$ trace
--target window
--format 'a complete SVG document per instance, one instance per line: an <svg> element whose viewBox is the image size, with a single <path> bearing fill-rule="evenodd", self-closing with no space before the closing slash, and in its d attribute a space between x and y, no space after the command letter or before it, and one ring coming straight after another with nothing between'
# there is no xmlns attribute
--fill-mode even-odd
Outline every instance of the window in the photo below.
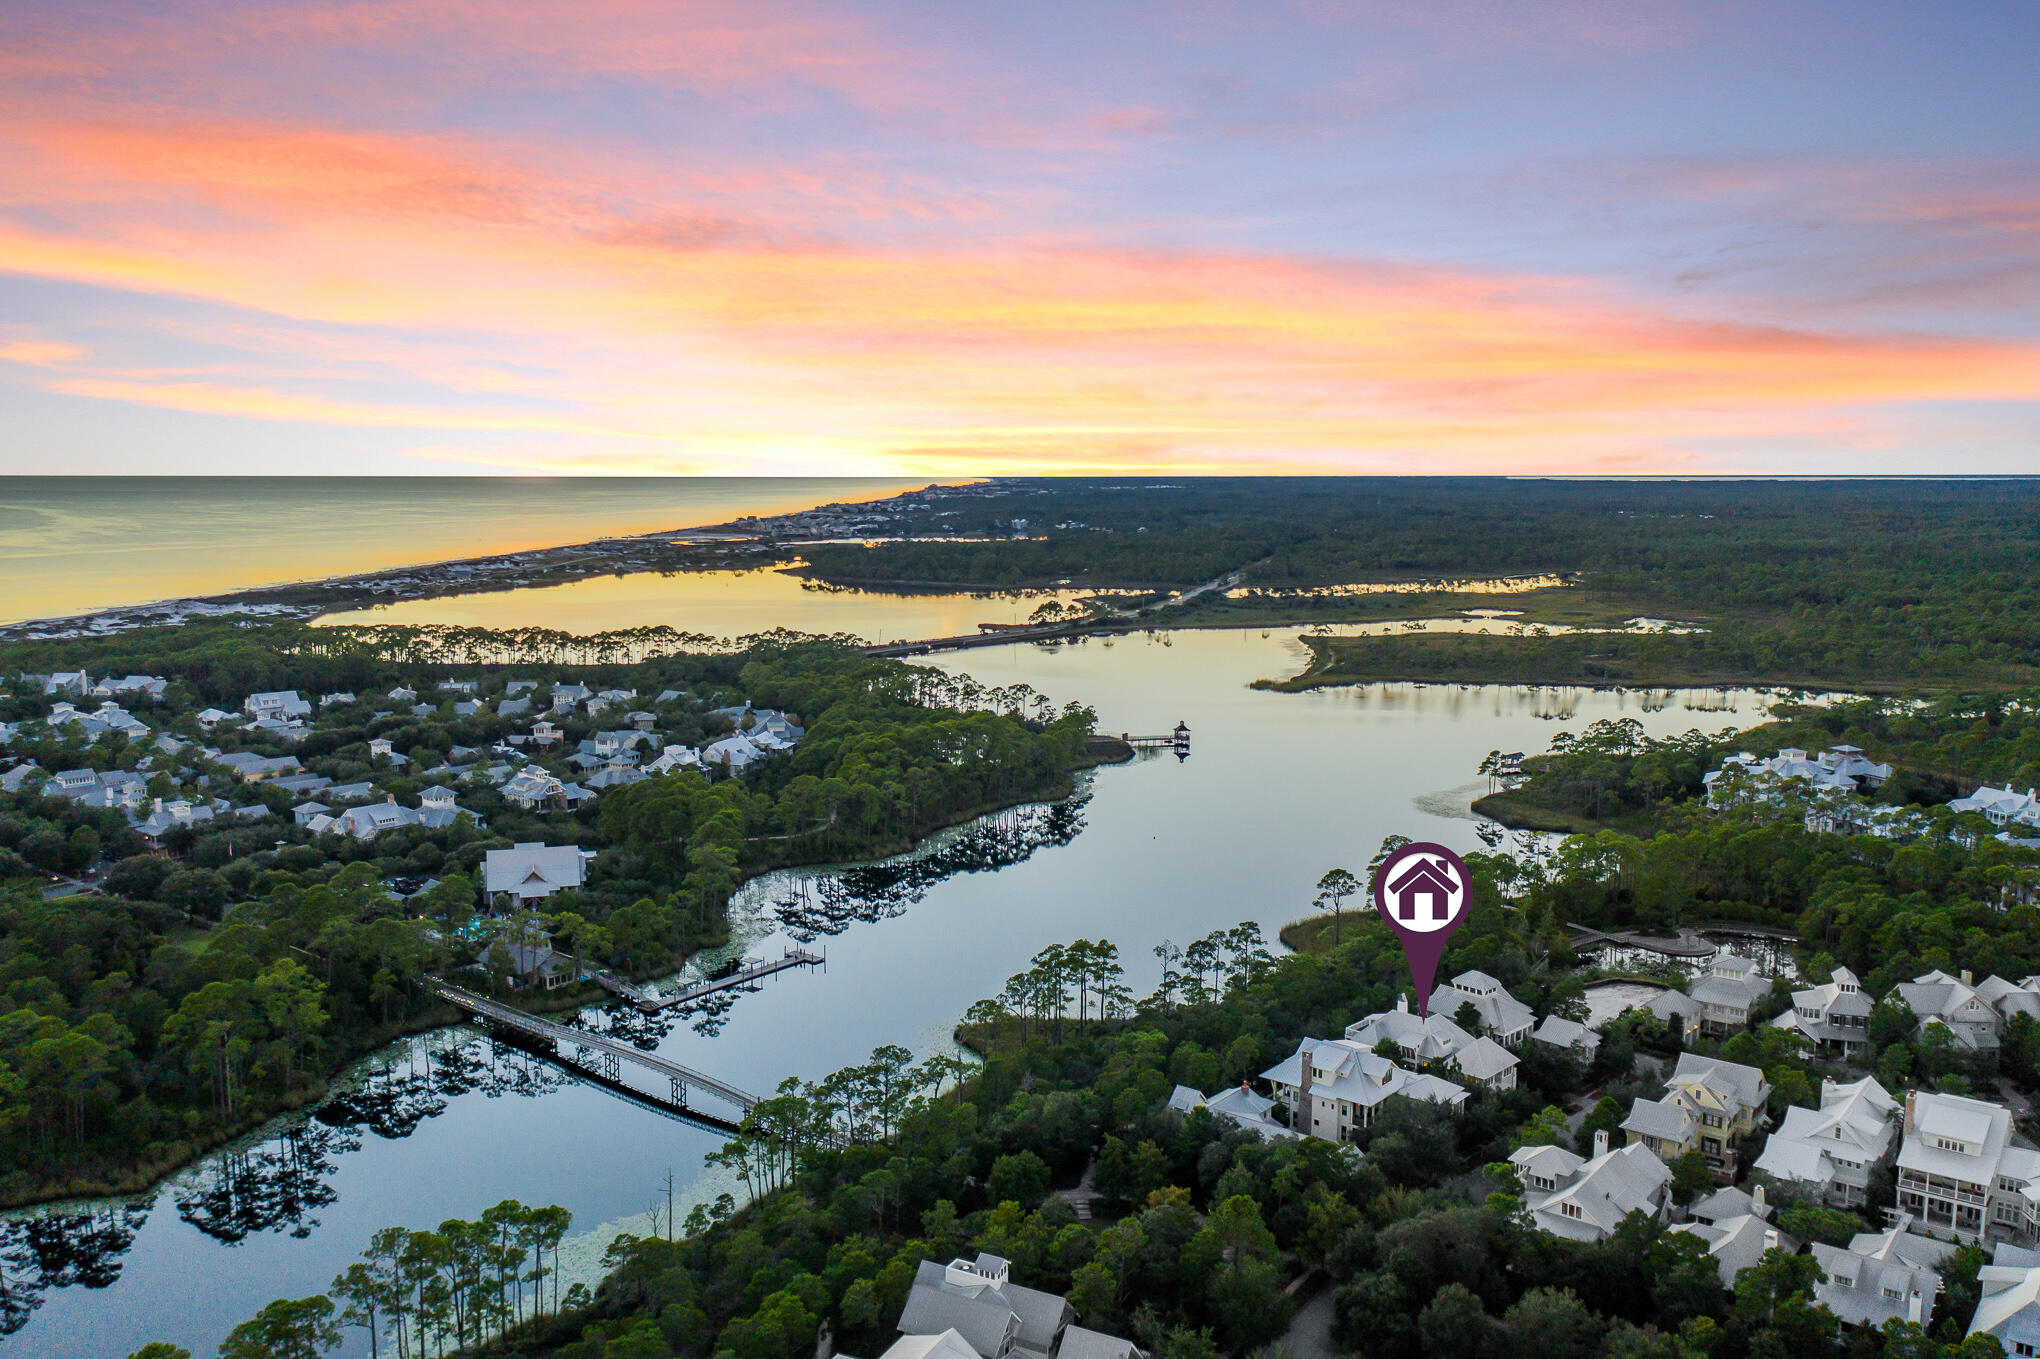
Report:
<svg viewBox="0 0 2040 1359"><path fill-rule="evenodd" d="M2028 1359L2035 1355L2035 1348L2033 1344L2016 1340L2013 1344L2013 1354Z"/></svg>
<svg viewBox="0 0 2040 1359"><path fill-rule="evenodd" d="M1581 1208L1575 1203L1568 1202L1560 1205L1561 1214L1566 1217L1576 1219L1581 1218Z"/></svg>
<svg viewBox="0 0 2040 1359"><path fill-rule="evenodd" d="M1887 1285L1882 1288L1882 1294L1886 1299L1895 1300L1903 1300L1903 1294L1901 1290Z"/></svg>

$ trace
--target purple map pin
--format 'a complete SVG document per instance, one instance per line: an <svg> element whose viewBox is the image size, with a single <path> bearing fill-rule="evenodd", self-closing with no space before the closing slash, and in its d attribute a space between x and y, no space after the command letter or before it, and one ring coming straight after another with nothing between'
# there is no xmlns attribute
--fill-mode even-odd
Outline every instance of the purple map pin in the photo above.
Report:
<svg viewBox="0 0 2040 1359"><path fill-rule="evenodd" d="M1457 853L1437 843L1413 842L1393 852L1377 869L1372 884L1372 900L1381 917L1400 938L1411 971L1420 1015L1426 1017L1436 972L1450 934L1464 921L1470 907L1471 872Z"/></svg>

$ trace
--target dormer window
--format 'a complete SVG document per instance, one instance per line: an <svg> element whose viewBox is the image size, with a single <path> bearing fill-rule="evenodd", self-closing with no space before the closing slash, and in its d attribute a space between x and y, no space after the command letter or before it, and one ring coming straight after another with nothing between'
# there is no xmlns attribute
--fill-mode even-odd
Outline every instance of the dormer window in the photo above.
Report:
<svg viewBox="0 0 2040 1359"><path fill-rule="evenodd" d="M1567 1202L1560 1205L1560 1211L1563 1216L1574 1219L1579 1219L1582 1215L1579 1205L1571 1202Z"/></svg>

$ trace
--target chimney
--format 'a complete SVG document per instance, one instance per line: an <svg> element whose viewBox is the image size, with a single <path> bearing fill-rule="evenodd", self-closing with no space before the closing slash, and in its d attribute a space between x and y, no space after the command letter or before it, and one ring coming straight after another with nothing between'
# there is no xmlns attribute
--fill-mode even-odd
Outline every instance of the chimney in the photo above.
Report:
<svg viewBox="0 0 2040 1359"><path fill-rule="evenodd" d="M1752 1200L1756 1208L1761 1211L1768 1207L1766 1199L1766 1189L1761 1183L1756 1186L1752 1195Z"/></svg>
<svg viewBox="0 0 2040 1359"><path fill-rule="evenodd" d="M1915 1136L1916 1119L1916 1090L1908 1090L1906 1095L1902 1127L1902 1134L1906 1139Z"/></svg>
<svg viewBox="0 0 2040 1359"><path fill-rule="evenodd" d="M1596 1130L1594 1141L1594 1154L1596 1158L1607 1155L1609 1151L1609 1132L1605 1129Z"/></svg>
<svg viewBox="0 0 2040 1359"><path fill-rule="evenodd" d="M1766 1252L1780 1247L1780 1234L1774 1227L1765 1231L1764 1238L1764 1248Z"/></svg>
<svg viewBox="0 0 2040 1359"><path fill-rule="evenodd" d="M1301 1126L1296 1129L1307 1134L1313 1132L1314 1120L1311 1115L1311 1100L1313 1049L1306 1045L1300 1049L1300 1077L1298 1091L1298 1107L1292 1118L1292 1126L1297 1128L1297 1121L1301 1119Z"/></svg>
<svg viewBox="0 0 2040 1359"><path fill-rule="evenodd" d="M1923 1325L1923 1300L1920 1291L1915 1287L1909 1293L1907 1304L1907 1320L1915 1324Z"/></svg>
<svg viewBox="0 0 2040 1359"><path fill-rule="evenodd" d="M1399 994L1396 1003L1396 1009L1398 1013L1408 1013L1408 999L1406 995Z"/></svg>
<svg viewBox="0 0 2040 1359"><path fill-rule="evenodd" d="M1973 972L1969 969L1961 969L1960 976L1961 982L1966 986L1973 984Z"/></svg>
<svg viewBox="0 0 2040 1359"><path fill-rule="evenodd" d="M152 813L160 814L163 807L163 803L161 797L152 798Z"/></svg>
<svg viewBox="0 0 2040 1359"><path fill-rule="evenodd" d="M395 797L393 793L386 794L386 804L395 805Z"/></svg>

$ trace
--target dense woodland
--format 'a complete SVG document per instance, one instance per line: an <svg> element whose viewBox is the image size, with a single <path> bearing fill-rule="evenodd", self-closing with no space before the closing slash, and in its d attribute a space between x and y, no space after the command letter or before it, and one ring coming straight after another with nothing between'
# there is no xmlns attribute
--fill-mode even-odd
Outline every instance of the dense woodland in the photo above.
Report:
<svg viewBox="0 0 2040 1359"><path fill-rule="evenodd" d="M2033 684L2040 650L2040 489L2021 482L1586 482L1343 478L1337 479L1172 479L1169 483L1020 480L995 483L978 499L946 498L903 530L1005 534L1005 540L802 547L813 571L829 581L992 587L1066 580L1080 587L1184 587L1240 570L1248 590L1278 591L1361 582L1558 573L1606 619L1643 615L1700 621L1704 634L1538 639L1427 638L1333 642L1318 667L1327 682L1385 679L1592 683L1711 683L1743 680L1844 688L1982 688ZM1270 597L1233 602L1207 596L1185 614L1231 620L1366 616L1353 602Z"/></svg>

